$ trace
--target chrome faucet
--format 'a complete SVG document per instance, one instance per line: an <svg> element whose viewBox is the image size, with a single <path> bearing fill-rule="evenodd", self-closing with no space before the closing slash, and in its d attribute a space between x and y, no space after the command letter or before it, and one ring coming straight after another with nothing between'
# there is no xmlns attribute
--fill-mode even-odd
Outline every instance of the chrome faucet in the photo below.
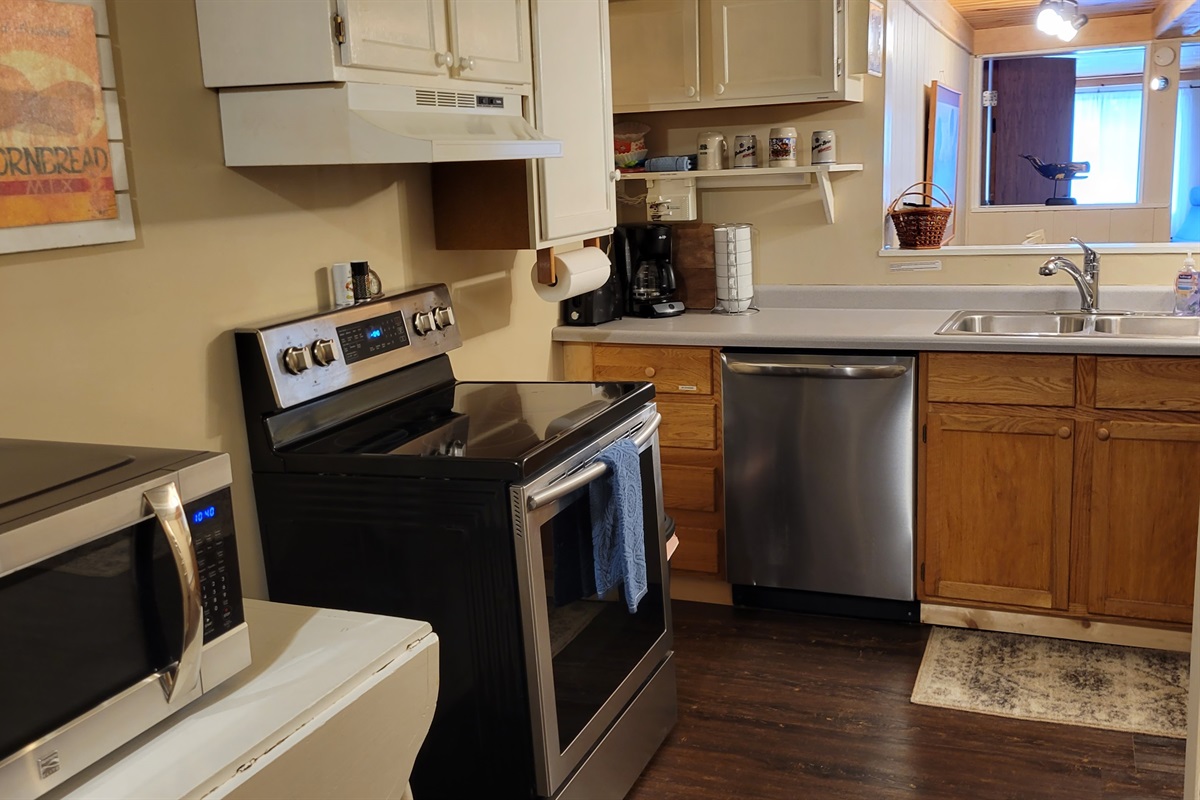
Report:
<svg viewBox="0 0 1200 800"><path fill-rule="evenodd" d="M1039 276L1053 276L1060 268L1073 279L1079 291L1081 299L1081 313L1099 313L1099 254L1093 249L1076 237L1071 237L1070 241L1080 246L1084 253L1084 268L1082 272L1072 261L1063 256L1055 256L1045 261L1039 269Z"/></svg>

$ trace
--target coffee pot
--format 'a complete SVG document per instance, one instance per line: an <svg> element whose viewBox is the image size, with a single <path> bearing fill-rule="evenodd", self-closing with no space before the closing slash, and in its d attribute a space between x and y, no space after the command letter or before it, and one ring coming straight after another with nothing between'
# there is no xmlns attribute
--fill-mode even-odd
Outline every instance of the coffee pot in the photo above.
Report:
<svg viewBox="0 0 1200 800"><path fill-rule="evenodd" d="M626 276L627 298L627 312L631 315L645 317L667 317L684 313L683 303L678 299L676 275L671 263L671 229L665 225L618 226L615 239L614 258L621 263L621 272Z"/></svg>

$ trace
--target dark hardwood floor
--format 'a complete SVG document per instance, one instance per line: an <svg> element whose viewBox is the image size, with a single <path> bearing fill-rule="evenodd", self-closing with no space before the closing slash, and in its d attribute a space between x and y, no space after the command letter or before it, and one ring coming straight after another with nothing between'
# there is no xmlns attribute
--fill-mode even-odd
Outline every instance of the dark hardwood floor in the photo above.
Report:
<svg viewBox="0 0 1200 800"><path fill-rule="evenodd" d="M1185 741L1062 725L1014 720L910 704L909 699L928 634L926 627L677 602L673 605L679 681L679 721L626 800L755 798L789 800L920 798L924 800L1015 800L1117 798L1124 800L1182 797Z"/></svg>

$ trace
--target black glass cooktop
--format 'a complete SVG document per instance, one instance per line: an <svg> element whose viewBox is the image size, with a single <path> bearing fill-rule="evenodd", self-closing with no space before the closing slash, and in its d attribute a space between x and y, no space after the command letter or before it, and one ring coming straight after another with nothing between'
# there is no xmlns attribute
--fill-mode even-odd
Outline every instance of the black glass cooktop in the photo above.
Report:
<svg viewBox="0 0 1200 800"><path fill-rule="evenodd" d="M293 448L291 455L339 460L341 469L355 470L343 461L349 457L389 457L374 461L368 471L440 477L493 472L479 466L494 464L510 477L529 475L608 429L654 397L651 385L634 383L482 383L460 382L390 406Z"/></svg>

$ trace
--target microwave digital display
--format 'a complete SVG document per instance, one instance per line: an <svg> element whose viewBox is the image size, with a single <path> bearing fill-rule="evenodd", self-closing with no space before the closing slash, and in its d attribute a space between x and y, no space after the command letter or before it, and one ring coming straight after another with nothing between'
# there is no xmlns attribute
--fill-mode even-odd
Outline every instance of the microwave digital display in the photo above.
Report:
<svg viewBox="0 0 1200 800"><path fill-rule="evenodd" d="M345 362L349 364L408 346L410 342L405 325L405 312L398 312L384 316L343 326L337 328L337 335L342 348Z"/></svg>

